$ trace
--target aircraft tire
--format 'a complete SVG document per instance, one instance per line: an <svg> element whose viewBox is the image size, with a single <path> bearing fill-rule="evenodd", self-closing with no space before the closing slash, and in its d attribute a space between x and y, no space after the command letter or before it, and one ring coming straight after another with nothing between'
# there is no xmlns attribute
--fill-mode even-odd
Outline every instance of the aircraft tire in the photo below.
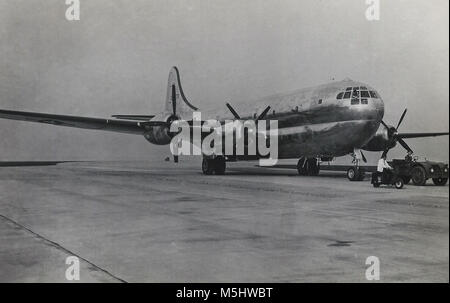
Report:
<svg viewBox="0 0 450 303"><path fill-rule="evenodd" d="M297 165L297 170L299 174L299 175L306 176L307 174L307 162L305 165L305 158L303 157L299 159Z"/></svg>
<svg viewBox="0 0 450 303"><path fill-rule="evenodd" d="M224 157L220 156L214 159L214 171L216 175L224 175L226 170L226 162Z"/></svg>
<svg viewBox="0 0 450 303"><path fill-rule="evenodd" d="M358 168L356 167L350 167L347 171L347 178L351 181L357 181L360 173Z"/></svg>
<svg viewBox="0 0 450 303"><path fill-rule="evenodd" d="M363 181L365 177L365 170L364 172L361 168L357 170L360 172L358 172L358 176L357 181Z"/></svg>
<svg viewBox="0 0 450 303"><path fill-rule="evenodd" d="M365 177L365 173L364 170L358 167L350 167L347 171L347 178L351 181L363 181Z"/></svg>
<svg viewBox="0 0 450 303"><path fill-rule="evenodd" d="M214 174L213 173L215 169L214 160L215 159L211 159L203 158L202 165L202 170L203 174L208 175Z"/></svg>
<svg viewBox="0 0 450 303"><path fill-rule="evenodd" d="M320 169L320 164L318 164L316 159L314 158L309 158L307 161L306 169L307 171L307 175L310 176L315 176L319 175Z"/></svg>

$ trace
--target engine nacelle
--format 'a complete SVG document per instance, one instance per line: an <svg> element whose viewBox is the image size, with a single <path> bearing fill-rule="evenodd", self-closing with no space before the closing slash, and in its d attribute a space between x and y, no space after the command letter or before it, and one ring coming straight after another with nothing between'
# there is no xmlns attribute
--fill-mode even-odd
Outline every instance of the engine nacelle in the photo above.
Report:
<svg viewBox="0 0 450 303"><path fill-rule="evenodd" d="M162 115L162 114L154 117L151 121L164 121L169 123L167 125L163 125L153 126L149 125L145 126L145 130L144 137L151 143L158 145L166 145L170 143L175 134L170 132L170 122L174 120L174 117L170 115Z"/></svg>
<svg viewBox="0 0 450 303"><path fill-rule="evenodd" d="M391 140L389 136L389 132L387 128L380 124L380 126L376 133L372 138L366 145L361 148L368 151L383 151L389 148L389 149L395 147L396 143L395 140Z"/></svg>

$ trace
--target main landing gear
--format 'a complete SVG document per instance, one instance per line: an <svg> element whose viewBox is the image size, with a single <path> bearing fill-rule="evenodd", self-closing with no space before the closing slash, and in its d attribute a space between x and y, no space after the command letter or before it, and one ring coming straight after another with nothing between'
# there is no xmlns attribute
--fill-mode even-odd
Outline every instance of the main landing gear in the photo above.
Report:
<svg viewBox="0 0 450 303"><path fill-rule="evenodd" d="M319 174L320 170L320 164L317 158L309 158L303 157L301 158L300 158L297 164L297 168L299 175L308 176L316 176Z"/></svg>
<svg viewBox="0 0 450 303"><path fill-rule="evenodd" d="M224 157L222 156L218 156L214 158L211 158L203 157L202 166L202 170L203 174L207 175L211 175L215 173L217 175L222 175L225 173L226 167L226 162Z"/></svg>
<svg viewBox="0 0 450 303"><path fill-rule="evenodd" d="M349 168L347 171L347 178L351 181L360 181L364 180L365 176L365 170L361 167L359 165L361 160L363 160L363 156L361 152L361 150L357 149L356 148L352 154L354 166Z"/></svg>

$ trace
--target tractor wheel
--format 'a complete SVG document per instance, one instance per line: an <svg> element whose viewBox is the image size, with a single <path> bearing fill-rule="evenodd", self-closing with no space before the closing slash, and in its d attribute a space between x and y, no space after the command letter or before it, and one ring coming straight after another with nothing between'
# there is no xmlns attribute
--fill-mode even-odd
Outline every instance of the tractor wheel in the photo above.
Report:
<svg viewBox="0 0 450 303"><path fill-rule="evenodd" d="M425 185L427 180L426 176L426 172L424 168L420 166L417 166L413 168L411 173L412 177L412 182L413 180L414 185L421 186Z"/></svg>
<svg viewBox="0 0 450 303"><path fill-rule="evenodd" d="M397 178L395 181L394 185L396 189L402 189L404 185L404 182L402 178Z"/></svg>
<svg viewBox="0 0 450 303"><path fill-rule="evenodd" d="M437 186L443 186L447 184L448 178L434 178L432 179L434 184Z"/></svg>

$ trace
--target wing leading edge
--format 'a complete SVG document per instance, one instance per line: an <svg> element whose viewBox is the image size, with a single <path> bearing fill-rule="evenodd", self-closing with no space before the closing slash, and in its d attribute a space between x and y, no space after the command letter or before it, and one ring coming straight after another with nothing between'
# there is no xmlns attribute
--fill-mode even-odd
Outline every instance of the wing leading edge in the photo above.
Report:
<svg viewBox="0 0 450 303"><path fill-rule="evenodd" d="M49 124L60 126L72 127L77 128L108 131L140 135L144 135L144 129L140 123L135 121L131 121L107 119L76 116L50 114L44 113L3 110L0 109L0 118L6 119Z"/></svg>

